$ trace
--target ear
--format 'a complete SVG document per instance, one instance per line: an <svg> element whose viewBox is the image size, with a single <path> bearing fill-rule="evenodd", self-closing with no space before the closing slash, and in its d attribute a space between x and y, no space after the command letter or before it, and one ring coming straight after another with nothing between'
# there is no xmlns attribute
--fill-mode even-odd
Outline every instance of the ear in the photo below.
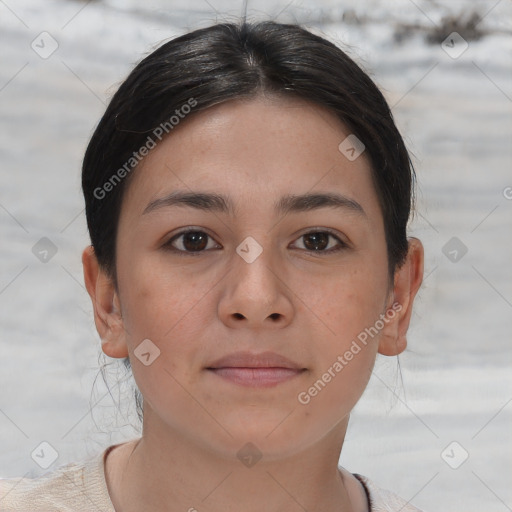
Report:
<svg viewBox="0 0 512 512"><path fill-rule="evenodd" d="M382 331L378 350L380 354L391 356L397 355L403 352L407 345L406 335L410 322L414 299L423 279L424 255L423 245L419 239L410 238L407 256L404 264L395 272L394 283L387 308L385 326Z"/></svg>
<svg viewBox="0 0 512 512"><path fill-rule="evenodd" d="M114 358L122 358L128 356L124 324L123 322L118 294L113 281L100 266L92 246L89 246L84 249L82 256L82 260L85 284L93 305L95 325L102 341L102 349L105 354Z"/></svg>

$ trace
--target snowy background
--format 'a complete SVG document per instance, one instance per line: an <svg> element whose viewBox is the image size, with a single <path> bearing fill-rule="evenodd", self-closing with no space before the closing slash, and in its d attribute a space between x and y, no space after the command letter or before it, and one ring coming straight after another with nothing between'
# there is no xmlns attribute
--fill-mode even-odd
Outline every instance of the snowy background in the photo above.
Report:
<svg viewBox="0 0 512 512"><path fill-rule="evenodd" d="M419 183L417 212L410 233L421 238L426 248L426 278L417 302L407 353L400 357L403 386L395 358L379 358L369 387L354 411L340 463L352 471L362 473L428 511L512 511L512 369L512 4L509 0L425 1L310 1L253 0L248 7L249 19L271 18L283 22L298 21L343 46L372 76L385 93L414 158ZM146 1L0 0L0 158L0 477L40 475L60 465L94 455L109 444L138 436L130 380L120 381L125 372L111 365L110 394L99 373L100 346L82 276L80 254L88 241L80 185L80 164L86 144L110 97L134 64L163 40L219 20L236 19L242 11L241 3L214 0ZM59 455L49 468L39 467L32 455L46 441ZM45 237L53 242L45 262L40 260L41 241ZM455 28L464 38L441 44Z"/></svg>

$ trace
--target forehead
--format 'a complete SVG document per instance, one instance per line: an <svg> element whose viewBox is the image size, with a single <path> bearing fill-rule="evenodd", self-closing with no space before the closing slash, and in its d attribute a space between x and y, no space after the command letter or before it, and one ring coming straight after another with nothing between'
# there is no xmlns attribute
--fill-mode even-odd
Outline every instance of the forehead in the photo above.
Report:
<svg viewBox="0 0 512 512"><path fill-rule="evenodd" d="M376 200L371 178L371 167L364 153L354 161L347 159L338 147L351 133L331 111L313 103L293 97L270 96L244 100L232 100L189 115L180 121L179 125L145 157L132 176L122 204L128 202L141 214L150 202L173 190L204 191L220 192L238 199L241 206L263 207L262 198L268 198L269 207L273 207L277 199L287 193L301 194L318 190L336 190L348 197L356 195L364 202Z"/></svg>
<svg viewBox="0 0 512 512"><path fill-rule="evenodd" d="M174 135L174 144L169 140L172 146L193 144L195 151L191 154L174 155L177 164L185 158L188 164L214 157L218 159L229 158L242 172L246 164L265 163L265 168L252 177L265 176L265 170L286 170L290 176L293 166L299 170L304 167L337 160L340 154L338 148L340 141L348 135L349 131L332 112L318 105L293 96L259 96L248 100L234 100L212 107L187 117ZM319 163L319 152L323 153L324 161ZM283 165L285 160L289 161L290 165Z"/></svg>

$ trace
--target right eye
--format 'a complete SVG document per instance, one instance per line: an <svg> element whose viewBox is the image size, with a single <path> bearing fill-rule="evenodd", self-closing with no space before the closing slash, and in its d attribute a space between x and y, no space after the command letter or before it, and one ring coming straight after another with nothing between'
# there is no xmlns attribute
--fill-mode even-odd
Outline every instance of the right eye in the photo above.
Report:
<svg viewBox="0 0 512 512"><path fill-rule="evenodd" d="M209 240L214 241L208 234L203 231L196 229L189 229L174 236L162 246L167 250L171 250L184 255L195 253L199 253L212 248L210 243L210 247L208 241Z"/></svg>

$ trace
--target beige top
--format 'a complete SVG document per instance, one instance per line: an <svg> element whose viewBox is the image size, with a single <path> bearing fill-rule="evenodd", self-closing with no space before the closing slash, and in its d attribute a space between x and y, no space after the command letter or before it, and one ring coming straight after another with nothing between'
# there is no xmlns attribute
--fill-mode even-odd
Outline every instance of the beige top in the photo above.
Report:
<svg viewBox="0 0 512 512"><path fill-rule="evenodd" d="M70 463L59 467L52 471L33 479L20 477L4 479L0 479L0 512L116 512L110 498L105 476L105 457L112 448L119 445L111 445L99 454L80 463ZM367 489L371 505L370 512L422 512L393 493L379 488L364 476L356 475Z"/></svg>

